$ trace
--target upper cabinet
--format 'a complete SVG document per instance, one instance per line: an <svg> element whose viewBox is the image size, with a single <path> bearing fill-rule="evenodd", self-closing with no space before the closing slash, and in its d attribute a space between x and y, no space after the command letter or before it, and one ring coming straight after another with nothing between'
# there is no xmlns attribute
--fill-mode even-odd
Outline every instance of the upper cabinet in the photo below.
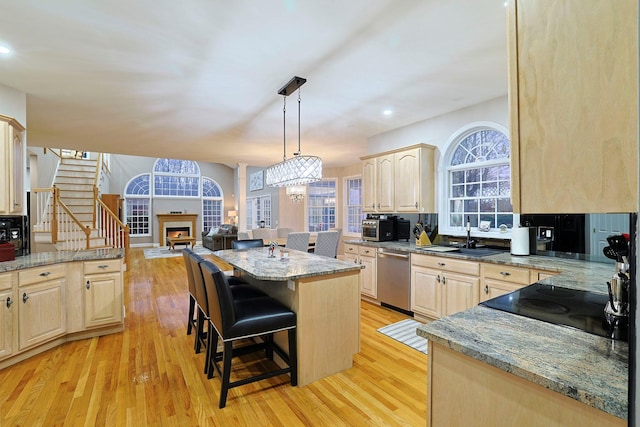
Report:
<svg viewBox="0 0 640 427"><path fill-rule="evenodd" d="M0 165L2 165L2 171L0 171L0 189L2 189L2 196L0 196L0 213L9 214L22 214L25 196L24 172L26 167L25 158L24 133L25 129L21 124L11 117L0 115Z"/></svg>
<svg viewBox="0 0 640 427"><path fill-rule="evenodd" d="M598 1L570 0L510 0L508 16L509 72L509 101L512 151L512 198L514 213L638 212L638 6L636 0Z"/></svg>
<svg viewBox="0 0 640 427"><path fill-rule="evenodd" d="M434 158L435 147L422 144L401 149L361 158L363 170L362 180L363 190L363 212L394 213L435 213Z"/></svg>

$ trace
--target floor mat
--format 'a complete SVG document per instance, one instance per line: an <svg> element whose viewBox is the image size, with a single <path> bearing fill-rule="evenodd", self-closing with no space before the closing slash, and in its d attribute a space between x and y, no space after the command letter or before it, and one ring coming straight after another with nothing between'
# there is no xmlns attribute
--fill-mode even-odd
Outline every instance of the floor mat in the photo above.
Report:
<svg viewBox="0 0 640 427"><path fill-rule="evenodd" d="M412 319L406 319L377 329L377 331L387 336L426 354L427 354L427 339L416 335L416 328L424 324Z"/></svg>

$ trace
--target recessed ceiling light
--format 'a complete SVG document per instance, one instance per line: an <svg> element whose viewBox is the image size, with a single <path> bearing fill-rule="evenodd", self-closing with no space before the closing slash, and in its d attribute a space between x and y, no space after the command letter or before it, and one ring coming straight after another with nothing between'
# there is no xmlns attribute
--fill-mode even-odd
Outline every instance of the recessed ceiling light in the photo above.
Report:
<svg viewBox="0 0 640 427"><path fill-rule="evenodd" d="M393 113L393 111L389 109L383 111L383 115L388 116L392 115Z"/></svg>
<svg viewBox="0 0 640 427"><path fill-rule="evenodd" d="M12 51L10 49L4 46L0 45L0 54L8 54Z"/></svg>

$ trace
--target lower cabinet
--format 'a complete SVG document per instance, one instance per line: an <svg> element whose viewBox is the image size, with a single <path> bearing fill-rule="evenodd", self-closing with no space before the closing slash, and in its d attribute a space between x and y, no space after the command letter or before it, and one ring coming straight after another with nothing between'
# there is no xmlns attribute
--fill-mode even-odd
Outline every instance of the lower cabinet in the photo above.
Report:
<svg viewBox="0 0 640 427"><path fill-rule="evenodd" d="M18 312L19 350L23 350L64 334L66 330L65 281L66 267L62 264L25 270L18 272Z"/></svg>
<svg viewBox="0 0 640 427"><path fill-rule="evenodd" d="M0 274L0 361L0 369L15 363L13 356L17 356L24 351L37 352L39 346L53 340L81 338L115 332L122 327L124 317L123 298L122 259L63 263L8 272Z"/></svg>
<svg viewBox="0 0 640 427"><path fill-rule="evenodd" d="M480 296L480 301L485 301L512 292L537 281L556 274L557 273L539 270L531 270L527 268L523 268L496 264L484 263L481 268L482 270L482 282Z"/></svg>
<svg viewBox="0 0 640 427"><path fill-rule="evenodd" d="M14 351L14 335L13 331L14 325L14 318L17 307L15 307L16 293L12 288L12 273L5 273L0 275L0 359L12 355Z"/></svg>
<svg viewBox="0 0 640 427"><path fill-rule="evenodd" d="M477 305L479 301L479 263L470 261L416 254L412 254L411 277L411 296L412 312L436 319L462 311Z"/></svg>
<svg viewBox="0 0 640 427"><path fill-rule="evenodd" d="M84 324L85 328L90 328L123 321L123 299L122 292L123 286L119 260L108 260L106 261L92 261L84 263Z"/></svg>
<svg viewBox="0 0 640 427"><path fill-rule="evenodd" d="M361 290L361 294L371 298L377 299L377 253L375 248L371 247L352 244L345 244L345 253L344 258L346 261L350 261L364 265L364 269L362 271Z"/></svg>

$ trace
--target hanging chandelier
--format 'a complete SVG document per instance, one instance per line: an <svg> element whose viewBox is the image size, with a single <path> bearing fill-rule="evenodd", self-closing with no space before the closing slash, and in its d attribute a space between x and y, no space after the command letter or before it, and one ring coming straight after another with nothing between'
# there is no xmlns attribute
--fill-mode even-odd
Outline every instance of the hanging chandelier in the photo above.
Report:
<svg viewBox="0 0 640 427"><path fill-rule="evenodd" d="M283 161L266 168L266 185L273 187L284 187L299 186L318 181L322 179L322 161L320 157L314 156L304 156L301 154L300 141L300 106L301 102L300 93L300 88L306 81L306 79L295 76L284 86L277 93L283 96L284 107L283 108ZM286 97L297 90L298 92L298 151L294 153L292 158L286 159ZM304 197L299 195L295 197Z"/></svg>

